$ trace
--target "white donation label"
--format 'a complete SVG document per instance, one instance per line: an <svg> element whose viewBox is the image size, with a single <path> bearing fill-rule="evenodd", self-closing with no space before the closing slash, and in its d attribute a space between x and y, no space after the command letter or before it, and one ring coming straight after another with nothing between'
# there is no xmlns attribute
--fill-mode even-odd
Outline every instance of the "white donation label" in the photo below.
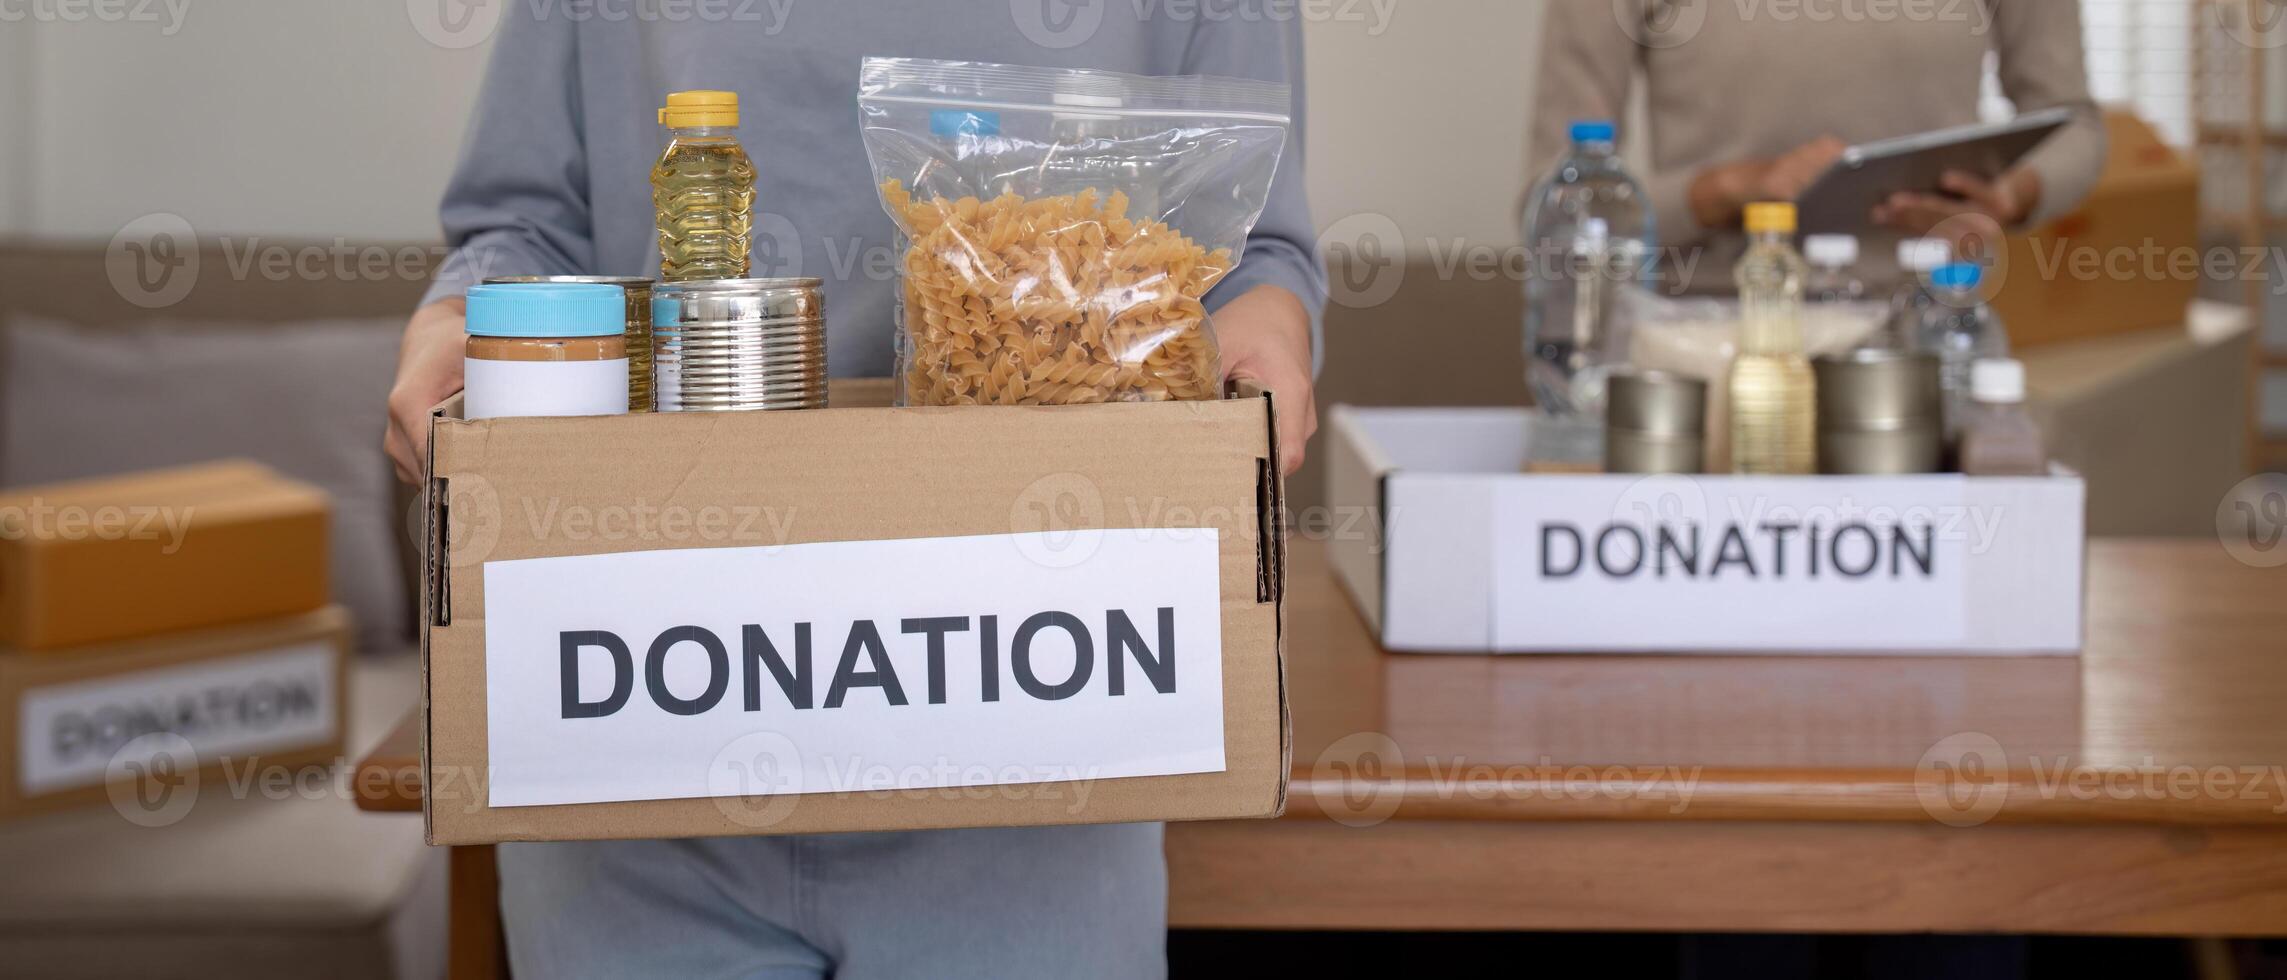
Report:
<svg viewBox="0 0 2287 980"><path fill-rule="evenodd" d="M21 698L19 732L19 791L29 795L103 783L114 756L144 734L167 733L182 737L195 750L197 763L313 745L332 736L338 723L336 659L332 644L316 641L267 651L35 688ZM122 759L122 765L148 760Z"/></svg>
<svg viewBox="0 0 2287 980"><path fill-rule="evenodd" d="M1884 478L1692 478L1562 477L1504 484L1495 499L1494 643L1499 649L1564 651L1830 649L1947 649L1961 644L1966 634L1967 567L1990 517L1964 504L1961 480L1927 482L1910 506L1889 505Z"/></svg>
<svg viewBox="0 0 2287 980"><path fill-rule="evenodd" d="M1063 532L662 551L489 562L484 567L490 806L510 806L1024 784L1223 771L1225 767L1218 536L1214 529L1103 530L1089 559L1065 568L1035 560Z"/></svg>

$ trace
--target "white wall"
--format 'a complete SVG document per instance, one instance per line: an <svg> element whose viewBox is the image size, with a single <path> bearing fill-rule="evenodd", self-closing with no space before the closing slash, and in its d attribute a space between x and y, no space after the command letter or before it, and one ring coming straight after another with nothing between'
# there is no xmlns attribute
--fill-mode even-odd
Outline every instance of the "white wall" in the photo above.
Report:
<svg viewBox="0 0 2287 980"><path fill-rule="evenodd" d="M27 135L0 139L0 235L107 239L130 220L151 212L179 212L201 234L426 241L438 236L434 211L480 81L488 47L450 50L431 45L412 27L403 0L240 0L212 3L180 1L181 23L11 23L0 28L0 133ZM1398 0L1330 6L1357 16L1308 22L1310 190L1321 224L1367 209L1393 218L1416 248L1428 237L1500 244L1515 240L1511 209L1519 191L1538 3Z"/></svg>
<svg viewBox="0 0 2287 980"><path fill-rule="evenodd" d="M1507 246L1520 238L1513 211L1524 185L1525 137L1537 58L1540 2L1447 2L1392 3L1387 23L1375 34L1371 24L1331 21L1306 25L1306 60L1309 87L1308 178L1315 215L1322 227L1355 212L1370 211L1390 217L1404 234L1408 248L1420 250L1428 238L1462 238L1475 245Z"/></svg>
<svg viewBox="0 0 2287 980"><path fill-rule="evenodd" d="M0 28L0 83L16 90L0 101L0 191L0 232L46 237L108 238L131 219L152 212L178 212L202 235L418 240L438 237L435 208L484 64L483 50L447 50L430 44L411 28L405 3L392 0L234 0L224 3L174 1L179 23L164 4L122 6L152 11L157 20L126 22L16 22Z"/></svg>
<svg viewBox="0 0 2287 980"><path fill-rule="evenodd" d="M32 50L29 30L0 30L0 134L23 134L29 131L31 106ZM29 164L30 140L16 135L0 138L0 234L24 227L29 220L27 199L31 191L31 183L26 172Z"/></svg>

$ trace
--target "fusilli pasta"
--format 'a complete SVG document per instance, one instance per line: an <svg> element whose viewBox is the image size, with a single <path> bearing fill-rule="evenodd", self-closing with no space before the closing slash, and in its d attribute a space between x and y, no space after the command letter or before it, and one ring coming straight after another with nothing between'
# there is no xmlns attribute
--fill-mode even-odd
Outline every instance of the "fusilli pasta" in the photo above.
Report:
<svg viewBox="0 0 2287 980"><path fill-rule="evenodd" d="M1031 198L1009 193L985 202L975 198L915 200L900 181L883 184L882 195L910 243L902 259L905 403L917 405L1008 405L1211 399L1218 395L1219 359L1201 298L1232 268L1229 249L1208 250L1159 221L1129 218L1127 195L1086 190L1076 194Z"/></svg>

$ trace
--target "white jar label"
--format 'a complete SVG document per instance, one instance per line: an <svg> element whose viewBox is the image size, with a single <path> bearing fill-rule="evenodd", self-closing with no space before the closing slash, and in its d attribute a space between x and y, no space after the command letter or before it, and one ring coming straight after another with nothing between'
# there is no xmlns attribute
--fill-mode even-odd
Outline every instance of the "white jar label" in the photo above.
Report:
<svg viewBox="0 0 2287 980"><path fill-rule="evenodd" d="M465 363L464 417L471 420L505 417L610 415L627 413L629 361L625 358L590 361L511 361L468 358Z"/></svg>

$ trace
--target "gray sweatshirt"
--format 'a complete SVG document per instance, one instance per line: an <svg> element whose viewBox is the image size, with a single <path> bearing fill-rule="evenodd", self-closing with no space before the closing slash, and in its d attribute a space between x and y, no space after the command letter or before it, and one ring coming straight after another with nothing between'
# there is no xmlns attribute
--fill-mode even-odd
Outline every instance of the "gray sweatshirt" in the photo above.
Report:
<svg viewBox="0 0 2287 980"><path fill-rule="evenodd" d="M1564 0L1547 6L1530 132L1529 179L1537 182L1569 151L1568 122L1583 118L1621 119L1638 84L1647 96L1649 132L1621 138L1649 140L1651 171L1642 175L1655 208L1661 246L1701 248L1690 279L1694 290L1726 290L1744 239L1737 230L1699 227L1686 203L1689 184L1708 166L1780 154L1826 134L1856 143L1976 122L1986 59L1995 59L2002 92L2022 111L2070 107L2077 117L2024 161L2042 177L2043 194L2027 224L2039 225L2076 208L2097 180L2105 159L2105 130L2089 92L2079 3L2068 0L1925 0L1918 2L1759 3L1742 0ZM1864 244L1861 274L1872 283L1895 279L1896 235L1879 234Z"/></svg>
<svg viewBox="0 0 2287 980"><path fill-rule="evenodd" d="M519 274L657 275L659 263L648 174L666 140L655 113L669 91L727 89L741 95L740 138L758 170L752 275L820 277L825 282L830 371L837 376L887 376L891 371L896 259L894 229L879 203L861 134L855 89L863 55L903 56L1169 75L1204 74L1281 81L1293 86L1293 121L1267 207L1245 247L1241 263L1207 299L1210 310L1259 284L1277 285L1299 296L1315 320L1327 294L1304 194L1302 162L1303 71L1300 29L1290 6L1253 0L1189 6L1154 2L1073 3L1068 0L838 0L822 3L752 0L566 3L509 0L501 17L487 77L440 214L454 251L424 301L457 295L483 276Z"/></svg>

